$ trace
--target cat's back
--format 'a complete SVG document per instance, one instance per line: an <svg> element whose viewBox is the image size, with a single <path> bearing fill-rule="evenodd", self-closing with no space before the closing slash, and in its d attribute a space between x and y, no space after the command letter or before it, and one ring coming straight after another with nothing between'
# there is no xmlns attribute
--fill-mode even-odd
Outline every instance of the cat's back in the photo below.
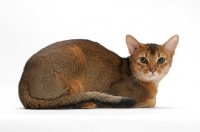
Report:
<svg viewBox="0 0 200 132"><path fill-rule="evenodd" d="M51 44L48 46L42 49L32 56L32 58L36 58L45 54L45 55L50 53L54 51L61 52L67 52L67 50L73 47L76 47L78 51L79 48L80 49L86 57L90 57L89 56L94 58L96 55L100 59L110 58L110 57L114 59L114 58L118 58L119 56L113 52L105 48L105 47L98 43L90 40L82 39L70 39L72 40L67 40L61 41Z"/></svg>

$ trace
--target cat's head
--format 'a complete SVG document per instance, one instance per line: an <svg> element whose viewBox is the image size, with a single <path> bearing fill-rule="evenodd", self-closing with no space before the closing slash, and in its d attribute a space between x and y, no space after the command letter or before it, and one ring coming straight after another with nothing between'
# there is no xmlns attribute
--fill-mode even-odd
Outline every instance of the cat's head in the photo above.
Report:
<svg viewBox="0 0 200 132"><path fill-rule="evenodd" d="M175 52L175 47L176 49L179 40L179 36L177 35L176 35L172 37L166 42L162 45L153 44L151 43L147 44L143 44L139 42L133 37L129 35L127 35L126 38L126 42L130 55L130 66L132 73L136 79L142 81L147 82L152 81L159 82L168 72L171 66L172 62L172 58Z"/></svg>

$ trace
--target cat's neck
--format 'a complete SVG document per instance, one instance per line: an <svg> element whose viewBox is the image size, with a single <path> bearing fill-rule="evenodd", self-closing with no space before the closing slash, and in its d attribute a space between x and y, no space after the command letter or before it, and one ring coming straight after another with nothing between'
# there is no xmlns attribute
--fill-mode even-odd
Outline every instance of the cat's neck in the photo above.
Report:
<svg viewBox="0 0 200 132"><path fill-rule="evenodd" d="M132 75L130 68L130 62L129 57L125 58L122 58L121 61L121 66L120 70L121 68L122 78L130 78Z"/></svg>

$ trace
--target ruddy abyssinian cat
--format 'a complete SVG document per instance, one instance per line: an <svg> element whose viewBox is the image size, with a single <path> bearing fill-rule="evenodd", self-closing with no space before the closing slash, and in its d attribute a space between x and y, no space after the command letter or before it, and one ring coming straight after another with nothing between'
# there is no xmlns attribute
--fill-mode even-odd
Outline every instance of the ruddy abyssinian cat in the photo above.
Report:
<svg viewBox="0 0 200 132"><path fill-rule="evenodd" d="M172 59L179 40L178 34L172 37L162 45L152 44L154 43L143 44L139 42L133 37L130 35L126 35L126 42L130 56L126 58L122 58L95 42L88 40L84 40L80 39L63 41L52 44L41 50L31 57L26 64L19 85L19 97L24 107L28 109L47 109L70 108L93 108L100 107L119 108L142 107L154 107L156 104L156 96L160 80L168 73L172 63Z"/></svg>

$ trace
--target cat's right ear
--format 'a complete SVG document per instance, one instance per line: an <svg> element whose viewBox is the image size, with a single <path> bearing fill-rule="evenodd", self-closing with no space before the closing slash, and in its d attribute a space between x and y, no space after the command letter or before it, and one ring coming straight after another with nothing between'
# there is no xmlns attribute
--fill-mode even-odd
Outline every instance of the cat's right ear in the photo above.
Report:
<svg viewBox="0 0 200 132"><path fill-rule="evenodd" d="M128 35L126 37L126 42L129 52L130 55L132 55L136 49L140 48L141 46L141 45L133 36L129 35Z"/></svg>

